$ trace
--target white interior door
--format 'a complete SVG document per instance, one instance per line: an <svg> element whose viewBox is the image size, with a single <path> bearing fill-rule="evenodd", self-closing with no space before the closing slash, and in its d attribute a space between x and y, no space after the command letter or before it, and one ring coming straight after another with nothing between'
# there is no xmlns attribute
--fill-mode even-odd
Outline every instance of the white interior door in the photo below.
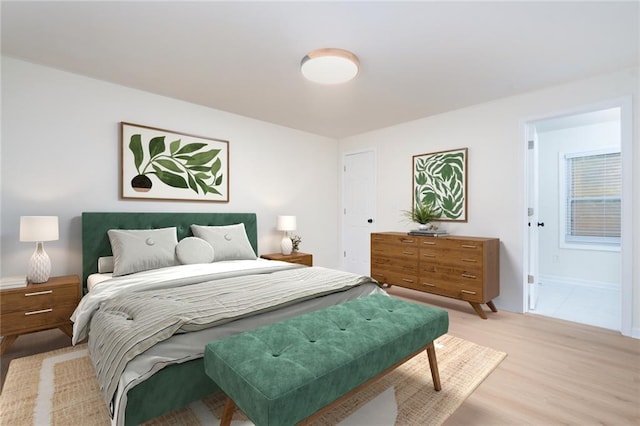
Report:
<svg viewBox="0 0 640 426"><path fill-rule="evenodd" d="M375 228L375 158L373 150L359 153L347 154L344 158L344 197L343 228L344 270L351 272L366 275L370 275L370 234Z"/></svg>
<svg viewBox="0 0 640 426"><path fill-rule="evenodd" d="M535 126L528 124L527 131L528 136L527 139L527 168L528 194L527 198L528 202L528 209L527 213L528 219L527 227L529 255L528 258L528 310L534 310L537 302L539 286L538 255L539 236L538 227L539 194L538 165L538 141Z"/></svg>

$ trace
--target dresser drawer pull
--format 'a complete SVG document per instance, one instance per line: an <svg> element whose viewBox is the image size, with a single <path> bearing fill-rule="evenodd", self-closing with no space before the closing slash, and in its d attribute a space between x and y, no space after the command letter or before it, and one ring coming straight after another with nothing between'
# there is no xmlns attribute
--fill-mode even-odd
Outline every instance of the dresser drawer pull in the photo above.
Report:
<svg viewBox="0 0 640 426"><path fill-rule="evenodd" d="M384 241L384 238L378 237L377 237L372 238L376 241Z"/></svg>
<svg viewBox="0 0 640 426"><path fill-rule="evenodd" d="M468 274L465 273L461 274L462 277L467 278L476 279L477 277L476 275Z"/></svg>
<svg viewBox="0 0 640 426"><path fill-rule="evenodd" d="M460 259L464 262L477 263L477 259L463 258L464 259Z"/></svg>
<svg viewBox="0 0 640 426"><path fill-rule="evenodd" d="M405 251L403 252L402 253L402 254L407 255L413 255L414 253L415 252Z"/></svg>
<svg viewBox="0 0 640 426"><path fill-rule="evenodd" d="M433 258L437 256L433 254L423 254L423 257Z"/></svg>
<svg viewBox="0 0 640 426"><path fill-rule="evenodd" d="M53 310L52 308L48 308L48 309L39 310L37 311L25 312L25 316L40 314L45 313L52 312Z"/></svg>
<svg viewBox="0 0 640 426"><path fill-rule="evenodd" d="M461 293L473 295L477 294L476 293L475 291L463 290L461 290Z"/></svg>
<svg viewBox="0 0 640 426"><path fill-rule="evenodd" d="M412 283L415 281L410 279L404 278L403 278L402 281L410 283Z"/></svg>
<svg viewBox="0 0 640 426"><path fill-rule="evenodd" d="M462 244L461 247L466 248L473 248L473 249L477 248L477 245L470 245Z"/></svg>
<svg viewBox="0 0 640 426"><path fill-rule="evenodd" d="M402 243L406 243L409 244L414 242L414 240L410 239L405 239L401 240Z"/></svg>
<svg viewBox="0 0 640 426"><path fill-rule="evenodd" d="M436 287L436 285L431 283L423 282L422 284L426 286L432 287Z"/></svg>
<svg viewBox="0 0 640 426"><path fill-rule="evenodd" d="M423 244L426 245L434 245L437 243L430 241L423 241Z"/></svg>
<svg viewBox="0 0 640 426"><path fill-rule="evenodd" d="M42 291L29 293L25 293L25 297L41 295L50 294L54 293L53 292L53 290L48 290L46 291Z"/></svg>

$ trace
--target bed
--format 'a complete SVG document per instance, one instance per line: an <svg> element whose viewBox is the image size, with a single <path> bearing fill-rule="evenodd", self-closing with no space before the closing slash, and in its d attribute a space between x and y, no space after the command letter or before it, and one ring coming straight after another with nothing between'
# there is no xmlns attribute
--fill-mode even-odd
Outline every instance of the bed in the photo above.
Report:
<svg viewBox="0 0 640 426"><path fill-rule="evenodd" d="M271 323L371 294L383 292L375 282L367 277L358 277L358 284L328 290L267 308L259 308L259 312L252 312L214 324L214 326L192 332L176 334L164 341L159 342L131 360L122 374L118 376L117 392L109 405L113 424L133 425L142 423L219 391L218 387L205 375L202 356L205 344L209 341ZM254 213L86 213L82 215L83 267L83 302L88 302L108 286L100 282L90 293L86 283L98 273L98 259L113 256L111 241L108 234L114 230L158 230L175 226L178 241L194 240L191 225L207 227L243 226L252 252L257 253L257 219ZM258 272L250 268L246 275L234 272L231 277L227 271L217 279L207 275L207 283L195 283L176 289L172 287L166 290L174 294L212 282L221 288L225 285L237 285L235 280L260 282L272 279L282 281L294 276L311 273L314 268L261 259L217 262L216 266L246 262L258 265ZM110 334L106 325L102 323L98 314L93 314L92 318L74 323L74 343L83 335L79 332L76 336L76 324L80 330L83 322L92 326L87 326L90 348L103 327ZM122 294L118 298L133 299L145 292L137 292L129 296ZM163 268L149 272L151 277L157 276ZM330 274L340 276L341 272L326 270ZM183 269L189 269L200 265L186 265ZM118 277L104 283L118 282ZM99 360L94 360L94 365L100 365ZM127 276L136 277L138 272ZM110 291L102 291L108 296ZM94 342L94 347L102 346Z"/></svg>

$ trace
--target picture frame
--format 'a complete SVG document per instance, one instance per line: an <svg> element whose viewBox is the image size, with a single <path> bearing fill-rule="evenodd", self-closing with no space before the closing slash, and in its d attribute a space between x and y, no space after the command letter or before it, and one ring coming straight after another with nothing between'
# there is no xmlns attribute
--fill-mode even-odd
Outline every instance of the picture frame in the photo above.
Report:
<svg viewBox="0 0 640 426"><path fill-rule="evenodd" d="M120 193L122 199L172 200L218 202L229 202L229 142L221 139L211 138L126 122L121 122L120 165L121 172Z"/></svg>
<svg viewBox="0 0 640 426"><path fill-rule="evenodd" d="M414 155L412 162L412 209L420 202L429 204L437 217L436 221L467 222L467 160L468 148L461 148L452 150Z"/></svg>

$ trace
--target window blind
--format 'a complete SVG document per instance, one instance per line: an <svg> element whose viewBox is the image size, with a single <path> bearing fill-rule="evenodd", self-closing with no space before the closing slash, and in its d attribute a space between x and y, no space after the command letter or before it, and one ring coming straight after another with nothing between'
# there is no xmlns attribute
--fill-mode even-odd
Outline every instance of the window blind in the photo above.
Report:
<svg viewBox="0 0 640 426"><path fill-rule="evenodd" d="M621 234L621 189L622 181L620 152L594 154L577 154L567 155L567 173L566 240L575 242L580 241L590 243L619 243Z"/></svg>

